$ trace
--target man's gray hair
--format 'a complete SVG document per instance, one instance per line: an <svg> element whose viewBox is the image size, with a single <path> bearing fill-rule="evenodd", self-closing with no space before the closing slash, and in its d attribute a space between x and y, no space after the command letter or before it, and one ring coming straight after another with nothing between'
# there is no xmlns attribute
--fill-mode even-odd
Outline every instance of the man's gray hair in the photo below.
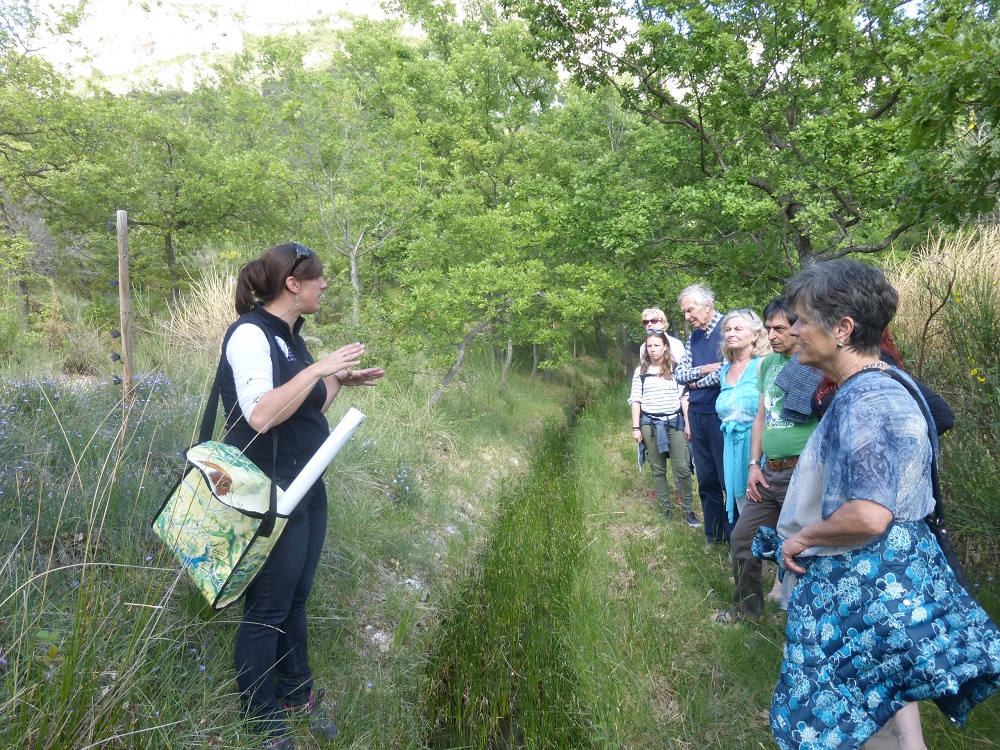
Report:
<svg viewBox="0 0 1000 750"><path fill-rule="evenodd" d="M681 304L682 300L686 298L691 298L697 304L703 306L714 306L714 293L708 288L699 284L693 284L682 290L678 297L678 304Z"/></svg>

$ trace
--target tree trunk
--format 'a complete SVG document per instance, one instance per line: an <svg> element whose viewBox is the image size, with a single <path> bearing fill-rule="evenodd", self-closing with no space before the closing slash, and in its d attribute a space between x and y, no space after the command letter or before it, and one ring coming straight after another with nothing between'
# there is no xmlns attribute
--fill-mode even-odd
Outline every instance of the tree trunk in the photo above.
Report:
<svg viewBox="0 0 1000 750"><path fill-rule="evenodd" d="M458 372L466 354L468 346L476 336L484 330L489 324L491 320L484 320L472 328L466 335L459 344L456 353L456 361L442 380L437 389L433 392L428 401L428 406L434 406L442 397L445 389L450 383Z"/></svg>
<svg viewBox="0 0 1000 750"><path fill-rule="evenodd" d="M551 382L553 376L551 366L544 369L543 378L544 382L549 383ZM553 355L553 348L550 343L546 348L545 358L547 362L551 362Z"/></svg>
<svg viewBox="0 0 1000 750"><path fill-rule="evenodd" d="M165 257L170 283L170 296L171 302L175 302L179 299L180 291L179 285L180 281L180 277L178 271L176 257L172 242L172 233L168 231L165 235L164 240L164 249Z"/></svg>
<svg viewBox="0 0 1000 750"><path fill-rule="evenodd" d="M541 361L541 352L539 347L537 344L533 344L532 348L533 360L533 364L531 374L531 378L535 378L539 370L539 366Z"/></svg>
<svg viewBox="0 0 1000 750"><path fill-rule="evenodd" d="M628 337L628 332L626 324L622 322L621 327L622 349L623 359L625 363L627 373L632 373L636 366L633 359L633 354L631 344Z"/></svg>
<svg viewBox="0 0 1000 750"><path fill-rule="evenodd" d="M23 275L18 278L16 284L19 297L21 301L21 308L20 312L22 319L26 325L30 318L30 298L28 285L26 280Z"/></svg>
<svg viewBox="0 0 1000 750"><path fill-rule="evenodd" d="M607 345L602 330L600 316L595 317L594 324L596 338L599 356L603 359L607 359L608 355Z"/></svg>
<svg viewBox="0 0 1000 750"><path fill-rule="evenodd" d="M350 273L350 280L352 289L351 294L351 323L356 326L360 324L361 289L359 267L359 257L356 247L348 254Z"/></svg>
<svg viewBox="0 0 1000 750"><path fill-rule="evenodd" d="M501 384L497 395L502 398L505 394L511 370L514 347L512 337L508 339L506 350L506 354L504 359Z"/></svg>

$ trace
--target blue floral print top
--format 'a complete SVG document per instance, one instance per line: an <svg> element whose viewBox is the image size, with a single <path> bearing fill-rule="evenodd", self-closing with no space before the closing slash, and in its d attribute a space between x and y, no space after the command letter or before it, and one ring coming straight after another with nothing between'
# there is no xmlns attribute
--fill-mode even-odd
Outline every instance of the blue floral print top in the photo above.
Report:
<svg viewBox="0 0 1000 750"><path fill-rule="evenodd" d="M850 378L839 388L831 405L803 450L790 483L777 528L780 538L787 539L809 524L824 519L853 498L877 502L893 512L895 520L905 522L923 519L933 510L934 504L930 474L932 450L926 423L918 405L903 386L878 371L863 371ZM840 554L853 547L816 547L806 551L803 556Z"/></svg>

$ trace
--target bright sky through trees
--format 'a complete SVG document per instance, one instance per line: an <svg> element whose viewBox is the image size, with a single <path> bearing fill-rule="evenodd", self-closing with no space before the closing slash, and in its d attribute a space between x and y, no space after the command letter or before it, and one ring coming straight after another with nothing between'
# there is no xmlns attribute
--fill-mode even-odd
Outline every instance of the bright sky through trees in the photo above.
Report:
<svg viewBox="0 0 1000 750"><path fill-rule="evenodd" d="M384 18L380 6L367 0L283 0L279 3L262 0L218 0L214 2L176 2L154 3L105 0L90 0L84 20L69 38L60 38L46 48L46 57L56 63L70 65L73 73L87 75L98 71L107 76L119 76L139 68L157 64L184 56L240 51L244 35L271 33L300 25L320 15L333 15L344 12Z"/></svg>

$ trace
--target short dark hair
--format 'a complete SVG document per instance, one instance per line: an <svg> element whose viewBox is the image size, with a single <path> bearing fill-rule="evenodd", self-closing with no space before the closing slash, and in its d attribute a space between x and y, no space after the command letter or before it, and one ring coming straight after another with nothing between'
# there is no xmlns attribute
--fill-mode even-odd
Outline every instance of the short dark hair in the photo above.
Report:
<svg viewBox="0 0 1000 750"><path fill-rule="evenodd" d="M791 306L788 302L786 295L779 295L771 300L764 309L763 316L765 323L778 315L784 315L791 326L796 322L798 317Z"/></svg>
<svg viewBox="0 0 1000 750"><path fill-rule="evenodd" d="M878 355L880 338L895 314L898 306L898 294L881 270L853 260L837 259L805 268L785 284L788 303L798 310L803 311L830 334L838 322L847 316L854 320L855 328L845 345L861 353Z"/></svg>

